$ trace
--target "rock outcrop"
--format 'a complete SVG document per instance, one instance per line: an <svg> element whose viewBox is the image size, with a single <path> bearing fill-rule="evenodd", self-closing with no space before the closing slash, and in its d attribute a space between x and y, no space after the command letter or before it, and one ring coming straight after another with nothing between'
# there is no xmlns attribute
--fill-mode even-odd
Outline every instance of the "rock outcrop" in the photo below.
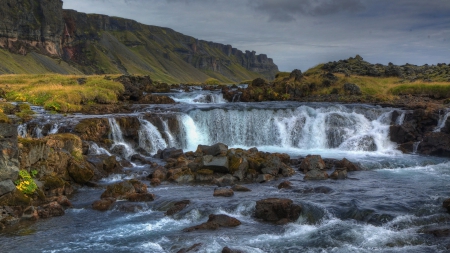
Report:
<svg viewBox="0 0 450 253"><path fill-rule="evenodd" d="M182 231L186 232L190 232L198 230L215 230L221 227L235 227L240 225L242 223L237 219L223 214L219 214L217 215L211 214L209 217L208 221L199 225L187 228Z"/></svg>
<svg viewBox="0 0 450 253"><path fill-rule="evenodd" d="M15 186L13 181L17 179L19 171L19 152L17 138L17 125L2 123L0 123L0 196L4 195L15 190Z"/></svg>
<svg viewBox="0 0 450 253"><path fill-rule="evenodd" d="M292 200L288 199L269 198L269 199L260 200L256 202L255 217L262 220L278 224L284 224L290 222L296 221L299 217L302 211L302 207L300 205L294 204Z"/></svg>

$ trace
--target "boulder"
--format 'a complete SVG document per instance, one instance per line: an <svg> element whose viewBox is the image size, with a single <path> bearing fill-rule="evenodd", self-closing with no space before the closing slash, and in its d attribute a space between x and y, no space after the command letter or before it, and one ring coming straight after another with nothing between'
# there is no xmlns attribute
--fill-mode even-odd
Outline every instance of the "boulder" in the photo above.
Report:
<svg viewBox="0 0 450 253"><path fill-rule="evenodd" d="M228 148L228 146L222 143L218 143L211 146L203 145L199 145L196 151L197 153L201 153L204 155L218 156L221 155L223 156L227 154Z"/></svg>
<svg viewBox="0 0 450 253"><path fill-rule="evenodd" d="M17 188L11 180L5 180L0 182L0 196L4 195L15 190Z"/></svg>
<svg viewBox="0 0 450 253"><path fill-rule="evenodd" d="M300 171L303 171L303 173L307 173L308 171L317 170L324 170L326 167L324 160L322 159L320 155L307 155L302 161L300 165Z"/></svg>
<svg viewBox="0 0 450 253"><path fill-rule="evenodd" d="M278 156L271 154L265 160L262 165L263 165L263 167L261 171L264 174L269 174L275 176L279 175L280 169L286 165L282 164L281 160Z"/></svg>
<svg viewBox="0 0 450 253"><path fill-rule="evenodd" d="M288 222L296 221L299 217L302 211L302 207L299 205L293 204L293 201L289 199L269 198L270 199L265 199L257 201L256 204L255 217L262 220L279 224L284 224Z"/></svg>
<svg viewBox="0 0 450 253"><path fill-rule="evenodd" d="M256 182L261 183L270 181L274 180L275 177L273 175L269 174L259 174L256 179Z"/></svg>
<svg viewBox="0 0 450 253"><path fill-rule="evenodd" d="M224 173L229 173L229 165L228 158L225 156L220 156L205 155L202 159L202 165L201 169L207 169L211 170L215 172Z"/></svg>
<svg viewBox="0 0 450 253"><path fill-rule="evenodd" d="M16 187L12 185L12 181L16 180L18 176L20 163L19 162L18 134L17 129L17 125L4 123L0 123L0 196L8 193L13 191Z"/></svg>
<svg viewBox="0 0 450 253"><path fill-rule="evenodd" d="M358 165L351 162L345 158L343 158L343 159L337 162L335 166L340 169L344 169L348 171L357 171L361 170L361 167Z"/></svg>
<svg viewBox="0 0 450 253"><path fill-rule="evenodd" d="M91 164L87 163L79 162L73 159L72 159L67 170L70 176L75 182L80 184L84 184L88 182L93 178L94 174L94 173L93 169L89 166Z"/></svg>
<svg viewBox="0 0 450 253"><path fill-rule="evenodd" d="M450 157L450 135L445 133L439 132L429 132L424 136L423 140L418 147L418 151L420 154L440 156Z"/></svg>
<svg viewBox="0 0 450 253"><path fill-rule="evenodd" d="M252 190L248 188L241 185L234 185L232 188L233 191L238 192L248 192Z"/></svg>
<svg viewBox="0 0 450 253"><path fill-rule="evenodd" d="M155 195L150 193L144 192L142 193L132 193L128 195L127 200L133 202L149 202L154 200L155 199Z"/></svg>
<svg viewBox="0 0 450 253"><path fill-rule="evenodd" d="M48 218L57 216L61 216L65 214L65 212L62 206L55 201L48 204L38 207L38 209L37 211L40 218Z"/></svg>
<svg viewBox="0 0 450 253"><path fill-rule="evenodd" d="M214 192L213 196L216 197L230 197L234 195L234 191L232 189L228 188L216 188L214 191Z"/></svg>
<svg viewBox="0 0 450 253"><path fill-rule="evenodd" d="M230 155L229 158L229 168L231 173L241 181L246 178L245 177L248 170L249 166L247 159L244 157L239 157L235 155Z"/></svg>
<svg viewBox="0 0 450 253"><path fill-rule="evenodd" d="M311 170L306 173L304 177L304 180L325 180L329 177L326 171L316 170Z"/></svg>
<svg viewBox="0 0 450 253"><path fill-rule="evenodd" d="M214 183L220 187L231 186L235 184L235 182L236 178L230 174L227 174L223 176L214 180Z"/></svg>
<svg viewBox="0 0 450 253"><path fill-rule="evenodd" d="M130 181L124 181L122 182L117 183L110 185L108 185L106 190L102 193L101 197L102 199L107 198L114 198L119 199L126 200L130 194L135 193L136 191L133 185Z"/></svg>
<svg viewBox="0 0 450 253"><path fill-rule="evenodd" d="M181 200L183 201L179 201L175 203L174 204L174 205L166 211L165 215L170 216L175 214L181 211L185 208L190 204L190 200Z"/></svg>
<svg viewBox="0 0 450 253"><path fill-rule="evenodd" d="M220 227L234 227L238 226L242 223L241 222L235 218L222 214L217 215L211 214L209 217L208 221L202 224L184 229L183 231L186 232L190 232L198 230L215 230L219 228Z"/></svg>
<svg viewBox="0 0 450 253"><path fill-rule="evenodd" d="M358 85L350 83L345 83L343 87L346 94L351 95L362 95L362 93L360 87Z"/></svg>
<svg viewBox="0 0 450 253"><path fill-rule="evenodd" d="M186 253L199 252L202 245L201 243L196 243L198 244L195 244L188 248L183 248L176 252L179 253Z"/></svg>
<svg viewBox="0 0 450 253"><path fill-rule="evenodd" d="M278 189L288 189L292 188L292 183L288 181L284 181L282 182L278 185Z"/></svg>
<svg viewBox="0 0 450 253"><path fill-rule="evenodd" d="M161 180L158 178L152 178L150 181L151 186L156 187L160 185L161 184Z"/></svg>
<svg viewBox="0 0 450 253"><path fill-rule="evenodd" d="M175 158L175 159L183 155L184 153L182 149L171 148L167 148L163 150L158 150L157 154L155 154L154 158L160 158L158 159L166 160L170 158Z"/></svg>
<svg viewBox="0 0 450 253"><path fill-rule="evenodd" d="M110 209L112 205L116 202L116 199L114 198L113 198L110 197L95 201L92 205L93 209L95 210L102 211L106 211Z"/></svg>
<svg viewBox="0 0 450 253"><path fill-rule="evenodd" d="M443 202L443 207L446 208L449 213L450 213L450 197L449 199L445 199Z"/></svg>
<svg viewBox="0 0 450 253"><path fill-rule="evenodd" d="M330 178L333 179L337 180L340 179L346 179L347 177L347 170L345 169L336 169L331 175L330 173Z"/></svg>

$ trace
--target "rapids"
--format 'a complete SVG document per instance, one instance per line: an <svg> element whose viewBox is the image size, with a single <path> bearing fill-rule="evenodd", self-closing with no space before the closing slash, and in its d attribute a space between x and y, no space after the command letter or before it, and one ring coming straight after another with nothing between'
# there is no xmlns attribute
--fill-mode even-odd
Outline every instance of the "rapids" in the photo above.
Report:
<svg viewBox="0 0 450 253"><path fill-rule="evenodd" d="M321 103L271 102L259 103L228 103L221 98L205 99L211 92L198 91L190 93L176 92L168 94L181 103L175 105L137 106L135 113L126 115L49 115L44 112L34 121L19 127L19 135L38 137L63 131L70 132L75 124L85 118L107 118L111 131L110 137L114 144L109 148L90 142L90 154L108 154L120 149L122 159L128 159L132 154L140 153L148 159L160 149L175 147L195 151L197 145L222 142L231 147L256 148L263 151L288 153L293 158L317 153L326 158L347 158L362 165L365 171L350 172L348 180L304 181L300 172L285 180L292 182L293 188L278 190L277 185L284 180L245 185L252 192L237 192L232 198L216 198L212 196L215 186L199 186L166 184L148 190L156 195L156 201L137 204L131 208L124 208L131 203L121 201L111 210L103 213L92 210L91 205L103 193L103 188L80 188L71 200L73 205L64 216L43 220L0 234L0 245L5 252L174 252L201 242L200 252L219 252L226 246L246 252L446 252L450 241L422 232L427 229L450 223L450 216L442 207L442 200L449 197L450 161L444 158L402 154L389 139L389 125L403 123L404 113L393 122L392 114L396 109L358 104L348 105ZM282 226L257 221L253 216L256 201L270 197L288 198L303 206L303 213L296 222ZM205 222L210 214L226 214L240 220L243 224L235 228L222 228L212 231L182 232L182 229ZM101 186L151 173L149 166L136 165L126 169L128 173L111 176L100 181ZM116 119L122 117L135 117L139 123L137 141L128 140ZM164 215L170 202L190 199L192 204L172 218Z"/></svg>

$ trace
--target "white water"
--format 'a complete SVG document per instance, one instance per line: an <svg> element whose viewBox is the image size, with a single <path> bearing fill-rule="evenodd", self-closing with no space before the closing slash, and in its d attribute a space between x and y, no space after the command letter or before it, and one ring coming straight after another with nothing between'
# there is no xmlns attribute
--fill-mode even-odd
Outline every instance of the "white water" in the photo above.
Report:
<svg viewBox="0 0 450 253"><path fill-rule="evenodd" d="M151 154L155 154L159 149L164 149L168 147L168 145L163 137L157 128L153 124L146 120L142 118L138 118L141 125L139 131L138 130L139 140L139 146Z"/></svg>
<svg viewBox="0 0 450 253"><path fill-rule="evenodd" d="M440 115L440 118L436 127L434 130L434 132L440 132L441 130L445 125L447 120L450 115L450 112L447 112L444 116Z"/></svg>
<svg viewBox="0 0 450 253"><path fill-rule="evenodd" d="M223 94L221 93L208 92L194 93L189 93L183 92L181 93L173 94L168 97L170 97L176 102L188 104L221 104L229 102L223 98Z"/></svg>
<svg viewBox="0 0 450 253"><path fill-rule="evenodd" d="M27 133L27 124L22 124L18 126L18 136L23 137L21 138L26 138L28 134Z"/></svg>
<svg viewBox="0 0 450 253"><path fill-rule="evenodd" d="M295 109L283 109L275 110L265 109L233 110L215 109L207 111L199 110L193 110L187 115L182 115L180 119L186 142L183 148L193 150L200 144L212 144L221 142L230 146L253 147L269 146L287 149L310 150L365 151L374 151L378 153L396 153L396 145L389 140L389 129L391 112L380 113L376 119L370 120L364 114L342 107L313 108L306 106L301 106Z"/></svg>
<svg viewBox="0 0 450 253"><path fill-rule="evenodd" d="M120 127L117 122L114 118L108 118L109 123L111 130L111 136L114 143L112 147L110 148L114 148L116 146L123 146L124 148L124 152L123 157L127 158L134 154L135 152L129 143L125 142L123 138L123 134Z"/></svg>
<svg viewBox="0 0 450 253"><path fill-rule="evenodd" d="M98 146L95 142L91 142L93 143L90 143L89 154L92 155L101 155L105 154L111 156L111 153L107 151L107 150L103 148Z"/></svg>
<svg viewBox="0 0 450 253"><path fill-rule="evenodd" d="M53 125L50 131L49 130L49 134L57 134L59 130L60 125L57 123L53 124Z"/></svg>

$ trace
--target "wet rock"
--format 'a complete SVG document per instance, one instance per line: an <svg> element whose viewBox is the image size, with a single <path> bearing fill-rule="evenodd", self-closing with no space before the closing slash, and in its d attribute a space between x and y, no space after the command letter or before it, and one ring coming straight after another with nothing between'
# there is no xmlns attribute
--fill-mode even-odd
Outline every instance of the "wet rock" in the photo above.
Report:
<svg viewBox="0 0 450 253"><path fill-rule="evenodd" d="M222 253L245 253L245 252L240 250L234 249L232 249L228 247L225 247L222 249Z"/></svg>
<svg viewBox="0 0 450 253"><path fill-rule="evenodd" d="M213 196L216 197L230 197L234 195L234 191L232 189L228 188L216 188L214 191L214 192Z"/></svg>
<svg viewBox="0 0 450 253"><path fill-rule="evenodd" d="M121 203L117 208L118 210L122 212L133 213L141 212L144 209L142 205L137 204L133 203Z"/></svg>
<svg viewBox="0 0 450 253"><path fill-rule="evenodd" d="M346 179L347 177L347 170L343 169L339 169L335 170L331 175L330 173L330 178L333 179L337 180Z"/></svg>
<svg viewBox="0 0 450 253"><path fill-rule="evenodd" d="M267 174L259 174L256 179L256 182L261 183L270 181L274 180L275 177L273 175Z"/></svg>
<svg viewBox="0 0 450 253"><path fill-rule="evenodd" d="M95 210L102 211L106 211L110 209L112 205L116 202L116 199L114 198L113 198L110 197L99 200L96 200L92 205L93 209Z"/></svg>
<svg viewBox="0 0 450 253"><path fill-rule="evenodd" d="M167 96L150 94L147 94L140 98L139 103L142 104L175 104L176 102L171 98Z"/></svg>
<svg viewBox="0 0 450 253"><path fill-rule="evenodd" d="M166 179L167 171L165 168L160 166L161 167L157 167L151 175L152 180L153 179L157 179L161 180L161 181Z"/></svg>
<svg viewBox="0 0 450 253"><path fill-rule="evenodd" d="M21 219L24 220L28 220L35 221L39 219L39 214L37 208L36 208L33 206L28 206L23 212Z"/></svg>
<svg viewBox="0 0 450 253"><path fill-rule="evenodd" d="M45 205L38 207L38 209L37 211L40 218L48 218L57 216L61 216L65 214L65 212L62 206L55 201Z"/></svg>
<svg viewBox="0 0 450 253"><path fill-rule="evenodd" d="M180 250L176 252L178 253L183 253L198 252L200 249L202 245L201 243L198 243L191 246L192 247L180 249Z"/></svg>
<svg viewBox="0 0 450 253"><path fill-rule="evenodd" d="M185 184L194 182L195 178L195 175L190 171L191 170L187 168L173 175L171 179L180 184Z"/></svg>
<svg viewBox="0 0 450 253"><path fill-rule="evenodd" d="M184 200L174 203L174 205L166 211L165 215L170 216L175 214L181 211L185 208L190 204L190 200Z"/></svg>
<svg viewBox="0 0 450 253"><path fill-rule="evenodd" d="M442 237L450 237L450 226L448 225L444 225L440 226L437 226L420 230L419 232L432 235L439 238Z"/></svg>
<svg viewBox="0 0 450 253"><path fill-rule="evenodd" d="M262 173L265 174L269 174L275 176L277 176L284 165L282 164L281 160L278 156L274 155L269 155L263 164Z"/></svg>
<svg viewBox="0 0 450 253"><path fill-rule="evenodd" d="M450 157L450 135L445 133L439 132L430 132L425 135L422 142L420 144L418 148L418 152L422 154L429 155L441 156Z"/></svg>
<svg viewBox="0 0 450 253"><path fill-rule="evenodd" d="M128 195L127 200L133 202L149 202L154 200L155 199L155 195L150 193L133 193Z"/></svg>
<svg viewBox="0 0 450 253"><path fill-rule="evenodd" d="M279 224L283 224L297 220L301 214L302 208L300 205L293 204L293 201L289 199L270 198L268 199L260 200L256 202L255 217L262 220Z"/></svg>
<svg viewBox="0 0 450 253"><path fill-rule="evenodd" d="M215 184L220 187L231 186L235 184L235 182L236 178L230 174L227 174L223 176L214 180Z"/></svg>
<svg viewBox="0 0 450 253"><path fill-rule="evenodd" d="M278 189L288 189L292 188L292 183L288 181L284 181L282 182L278 185Z"/></svg>
<svg viewBox="0 0 450 253"><path fill-rule="evenodd" d="M17 188L11 180L6 180L1 182L0 183L0 196L4 195L15 190Z"/></svg>
<svg viewBox="0 0 450 253"><path fill-rule="evenodd" d="M110 185L108 185L106 190L102 193L101 197L102 199L107 198L113 198L126 200L129 195L136 192L136 191L133 185L130 181L122 181L124 182L117 183Z"/></svg>
<svg viewBox="0 0 450 253"><path fill-rule="evenodd" d="M300 171L303 171L303 173L307 173L308 171L317 170L324 170L326 167L325 163L321 157L320 155L307 155L302 161L300 165Z"/></svg>
<svg viewBox="0 0 450 253"><path fill-rule="evenodd" d="M345 158L342 159L342 160L336 163L336 168L344 169L348 171L357 171L361 170L361 168L360 166L356 164L351 162Z"/></svg>
<svg viewBox="0 0 450 253"><path fill-rule="evenodd" d="M94 172L89 163L84 163L73 160L72 160L67 170L70 176L75 182L80 184L84 184L88 182L93 178L94 174Z"/></svg>
<svg viewBox="0 0 450 253"><path fill-rule="evenodd" d="M196 151L197 152L201 153L204 155L217 156L222 155L226 155L228 150L228 146L222 143L218 143L211 146L203 145L199 145Z"/></svg>
<svg viewBox="0 0 450 253"><path fill-rule="evenodd" d="M443 202L443 207L446 208L449 213L450 213L450 197L449 199L445 199Z"/></svg>
<svg viewBox="0 0 450 253"><path fill-rule="evenodd" d="M138 162L142 164L145 164L149 162L141 155L139 154L135 154L131 156L130 159L133 162Z"/></svg>
<svg viewBox="0 0 450 253"><path fill-rule="evenodd" d="M217 215L211 214L207 222L199 225L184 229L183 231L186 232L190 232L198 230L215 230L219 228L220 227L235 227L240 225L241 223L238 219L222 214Z"/></svg>
<svg viewBox="0 0 450 253"><path fill-rule="evenodd" d="M161 180L158 178L152 178L150 181L151 186L156 187L160 185L161 185Z"/></svg>
<svg viewBox="0 0 450 253"><path fill-rule="evenodd" d="M163 150L158 150L157 154L155 154L154 158L160 158L158 159L166 160L170 158L177 158L183 155L184 153L182 149L171 148L167 148Z"/></svg>
<svg viewBox="0 0 450 253"><path fill-rule="evenodd" d="M326 171L316 170L311 170L306 173L304 177L304 180L325 180L329 177Z"/></svg>
<svg viewBox="0 0 450 253"><path fill-rule="evenodd" d="M232 188L233 191L238 192L248 192L252 190L248 188L241 185L234 185Z"/></svg>
<svg viewBox="0 0 450 253"><path fill-rule="evenodd" d="M203 155L202 165L202 169L207 169L211 170L215 172L224 173L229 173L229 165L228 158L225 156L217 156L215 157L211 155L205 155L204 157Z"/></svg>

